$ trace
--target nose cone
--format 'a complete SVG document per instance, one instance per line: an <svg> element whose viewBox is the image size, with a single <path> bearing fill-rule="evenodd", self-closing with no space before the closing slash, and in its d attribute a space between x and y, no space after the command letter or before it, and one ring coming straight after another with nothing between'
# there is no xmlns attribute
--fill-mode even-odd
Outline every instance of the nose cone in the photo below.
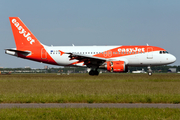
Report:
<svg viewBox="0 0 180 120"><path fill-rule="evenodd" d="M172 54L169 58L169 61L170 63L174 63L176 61L176 57L173 55Z"/></svg>

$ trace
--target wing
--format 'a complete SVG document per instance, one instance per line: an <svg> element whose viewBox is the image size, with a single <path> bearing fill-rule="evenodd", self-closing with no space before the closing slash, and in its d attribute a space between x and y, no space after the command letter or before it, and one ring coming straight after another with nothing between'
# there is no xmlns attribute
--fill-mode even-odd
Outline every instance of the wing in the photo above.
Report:
<svg viewBox="0 0 180 120"><path fill-rule="evenodd" d="M84 66L85 65L88 67L93 67L97 68L103 64L105 61L106 63L106 59L104 58L102 58L91 56L86 55L82 54L67 53L65 54L71 54L69 56L70 60L78 60L77 64L78 63L84 62Z"/></svg>

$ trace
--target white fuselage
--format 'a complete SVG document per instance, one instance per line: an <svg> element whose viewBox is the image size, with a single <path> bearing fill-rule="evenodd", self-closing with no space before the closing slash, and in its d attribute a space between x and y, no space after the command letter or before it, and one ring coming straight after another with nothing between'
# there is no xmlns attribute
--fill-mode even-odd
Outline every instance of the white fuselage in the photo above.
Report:
<svg viewBox="0 0 180 120"><path fill-rule="evenodd" d="M160 54L160 51L152 51L150 52L137 52L136 54L132 53L123 53L121 52L120 54L125 54L126 56L117 57L113 57L113 54L118 54L120 53L118 52L114 52L108 53L104 55L106 60L109 61L125 61L126 65L131 66L147 66L160 65L164 65L169 64L175 62L176 59L173 55L168 53ZM92 57L94 57L94 55L100 54L105 51L108 50L119 47L120 46L55 46L47 47L49 46L44 46L49 55L56 61L58 65L66 66L71 65L74 63L78 61L76 60L70 60L69 55L70 54L66 54L60 55L59 49L60 50L66 53L74 53L80 55ZM83 63L79 63L75 64L72 65L80 66L83 66ZM106 56L108 56L111 58L106 58Z"/></svg>

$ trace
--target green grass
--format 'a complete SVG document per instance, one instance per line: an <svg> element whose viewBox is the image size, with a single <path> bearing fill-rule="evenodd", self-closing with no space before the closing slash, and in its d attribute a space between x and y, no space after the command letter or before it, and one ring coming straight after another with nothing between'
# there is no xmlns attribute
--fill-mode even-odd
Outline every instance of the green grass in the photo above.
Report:
<svg viewBox="0 0 180 120"><path fill-rule="evenodd" d="M101 74L98 76L90 76L86 74L73 74L67 75L45 74L14 74L10 75L0 75L0 103L83 103L143 103L172 103L176 104L180 103L180 74L153 74L153 76L149 76L146 74Z"/></svg>
<svg viewBox="0 0 180 120"><path fill-rule="evenodd" d="M71 119L76 120L74 119L83 120L91 120L95 119L102 120L108 120L112 119L117 120L117 119L122 120L155 120L153 119L163 120L167 119L172 120L179 120L180 118L180 109L160 108L162 109L154 108L120 108L122 109L114 108L13 108L11 109L1 109L0 112L0 119L6 120L7 119L19 119L23 120L24 119L43 120L48 119L46 120L63 119Z"/></svg>

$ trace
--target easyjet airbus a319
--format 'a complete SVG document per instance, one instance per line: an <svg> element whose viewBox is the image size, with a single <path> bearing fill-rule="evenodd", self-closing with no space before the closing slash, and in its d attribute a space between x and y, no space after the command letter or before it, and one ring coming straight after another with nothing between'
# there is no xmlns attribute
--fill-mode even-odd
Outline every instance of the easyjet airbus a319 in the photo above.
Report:
<svg viewBox="0 0 180 120"><path fill-rule="evenodd" d="M176 61L176 57L168 53L165 49L158 47L146 45L142 46L137 45L133 46L47 46L42 44L38 40L26 26L18 17L9 17L12 30L15 40L16 48L10 49L5 49L5 53L26 59L45 63L50 64L62 66L78 66L91 68L89 75L99 75L98 69L105 69L110 72L119 72L117 73L127 72L129 66L148 66L148 74L152 76L151 66L162 65L166 65L172 63Z"/></svg>

